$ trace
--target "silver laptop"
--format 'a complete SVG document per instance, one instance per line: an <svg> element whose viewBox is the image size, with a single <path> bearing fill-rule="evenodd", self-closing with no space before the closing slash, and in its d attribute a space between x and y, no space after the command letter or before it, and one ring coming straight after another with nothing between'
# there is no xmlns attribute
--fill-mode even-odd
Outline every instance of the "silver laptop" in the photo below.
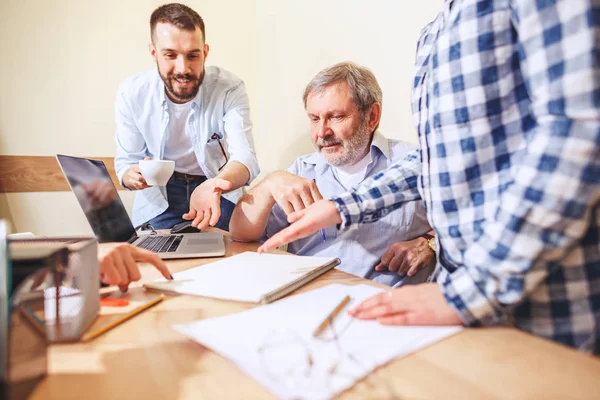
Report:
<svg viewBox="0 0 600 400"><path fill-rule="evenodd" d="M56 155L57 160L71 188L84 212L97 239L100 243L107 242L128 242L137 247L144 248L157 253L163 259L205 257L225 256L225 249L223 235L217 232L207 232L168 234L144 234L138 235L130 219L106 168L102 161L61 155Z"/></svg>

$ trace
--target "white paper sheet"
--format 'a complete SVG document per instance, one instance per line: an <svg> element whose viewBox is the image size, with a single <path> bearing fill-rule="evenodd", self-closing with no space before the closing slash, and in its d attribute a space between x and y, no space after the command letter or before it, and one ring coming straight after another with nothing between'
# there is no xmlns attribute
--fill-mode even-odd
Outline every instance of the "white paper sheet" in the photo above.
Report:
<svg viewBox="0 0 600 400"><path fill-rule="evenodd" d="M335 258L269 254L258 254L254 252L245 252L240 254L178 273L173 274L175 280L171 281L162 280L144 285L148 288L171 291L176 293L211 297L223 299L258 303L264 295L280 288L321 266L333 262Z"/></svg>
<svg viewBox="0 0 600 400"><path fill-rule="evenodd" d="M279 398L288 399L327 399L348 388L375 368L399 357L406 355L460 331L462 327L394 327L381 325L375 321L358 321L346 314L348 308L377 293L382 290L366 285L349 286L338 284L333 284L313 291L289 297L274 303L229 316L197 321L189 324L173 326L176 330L228 358L249 375L258 381ZM334 320L334 330L327 329L319 339L312 338L312 332L347 294L353 299ZM339 340L333 340L335 331Z"/></svg>

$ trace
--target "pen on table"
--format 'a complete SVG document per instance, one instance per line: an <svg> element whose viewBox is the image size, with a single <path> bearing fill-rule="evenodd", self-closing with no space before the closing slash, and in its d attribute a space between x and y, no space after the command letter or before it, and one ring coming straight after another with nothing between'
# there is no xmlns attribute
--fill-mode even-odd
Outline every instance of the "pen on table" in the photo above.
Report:
<svg viewBox="0 0 600 400"><path fill-rule="evenodd" d="M321 323L313 332L313 337L318 336L327 326L331 324L333 320L350 300L351 299L348 294L335 308Z"/></svg>
<svg viewBox="0 0 600 400"><path fill-rule="evenodd" d="M323 241L326 241L326 237L325 234L324 229L320 229L321 236ZM313 181L316 185L316 179L313 178Z"/></svg>

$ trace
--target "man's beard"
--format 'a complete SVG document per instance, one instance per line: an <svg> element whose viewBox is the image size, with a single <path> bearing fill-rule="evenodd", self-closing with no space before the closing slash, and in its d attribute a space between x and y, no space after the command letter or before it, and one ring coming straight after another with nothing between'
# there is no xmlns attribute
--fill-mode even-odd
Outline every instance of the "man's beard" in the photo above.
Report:
<svg viewBox="0 0 600 400"><path fill-rule="evenodd" d="M205 74L204 70L198 78L193 75L188 73L186 74L172 74L165 77L158 67L159 74L164 83L167 94L174 102L181 103L187 102L195 98L203 81ZM177 88L174 84L174 79L184 80L188 80L196 83L188 88Z"/></svg>
<svg viewBox="0 0 600 400"><path fill-rule="evenodd" d="M328 136L324 138L319 138L315 144L316 150L321 153L328 163L328 164L339 167L352 165L359 161L365 155L367 147L371 140L371 133L368 128L366 118L364 119L351 137L344 141L332 136ZM337 154L328 154L327 152L323 152L322 149L326 145L341 145L343 149L341 153Z"/></svg>

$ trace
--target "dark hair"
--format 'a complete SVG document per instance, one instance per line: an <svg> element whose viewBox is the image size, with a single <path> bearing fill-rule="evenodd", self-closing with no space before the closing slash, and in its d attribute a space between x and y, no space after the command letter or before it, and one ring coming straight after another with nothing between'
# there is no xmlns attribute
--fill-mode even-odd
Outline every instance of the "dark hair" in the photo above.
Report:
<svg viewBox="0 0 600 400"><path fill-rule="evenodd" d="M155 28L158 23L167 23L176 26L181 29L185 30L194 31L197 27L200 28L204 41L206 39L204 22L200 15L188 6L178 3L170 3L158 7L152 14L150 19L151 37L153 41Z"/></svg>

